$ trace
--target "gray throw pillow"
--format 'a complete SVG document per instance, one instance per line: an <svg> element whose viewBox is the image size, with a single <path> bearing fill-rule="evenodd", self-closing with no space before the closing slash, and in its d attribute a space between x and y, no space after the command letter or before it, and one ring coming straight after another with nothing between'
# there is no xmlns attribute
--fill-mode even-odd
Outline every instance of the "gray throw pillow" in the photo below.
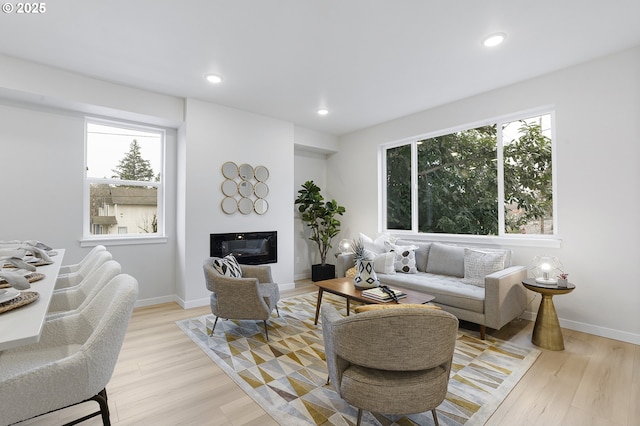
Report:
<svg viewBox="0 0 640 426"><path fill-rule="evenodd" d="M502 270L505 266L506 252L487 252L465 248L464 267L464 277L462 282L482 287L485 285L485 277L494 272Z"/></svg>
<svg viewBox="0 0 640 426"><path fill-rule="evenodd" d="M464 248L440 243L433 243L429 251L428 258L428 262L426 266L426 272L436 274L464 278Z"/></svg>

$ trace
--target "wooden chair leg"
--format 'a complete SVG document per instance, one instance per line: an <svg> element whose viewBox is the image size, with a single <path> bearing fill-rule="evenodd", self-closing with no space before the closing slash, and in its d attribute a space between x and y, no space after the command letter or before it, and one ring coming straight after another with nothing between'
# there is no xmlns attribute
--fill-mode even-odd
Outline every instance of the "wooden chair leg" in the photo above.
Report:
<svg viewBox="0 0 640 426"><path fill-rule="evenodd" d="M439 426L439 424L437 416L436 409L431 409L434 420L434 422L435 426Z"/></svg>

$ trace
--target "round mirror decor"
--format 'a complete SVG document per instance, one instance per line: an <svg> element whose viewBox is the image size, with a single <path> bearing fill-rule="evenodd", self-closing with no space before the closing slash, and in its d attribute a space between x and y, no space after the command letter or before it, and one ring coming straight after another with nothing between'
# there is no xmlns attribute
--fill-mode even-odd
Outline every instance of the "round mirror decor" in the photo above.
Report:
<svg viewBox="0 0 640 426"><path fill-rule="evenodd" d="M224 213L229 215L234 213L237 211L238 205L235 199L231 197L225 197L222 201L221 206Z"/></svg>
<svg viewBox="0 0 640 426"><path fill-rule="evenodd" d="M242 214L246 215L250 214L253 210L253 203L250 198L242 197L238 202L238 209Z"/></svg>
<svg viewBox="0 0 640 426"><path fill-rule="evenodd" d="M230 179L235 179L238 175L238 167L234 162L228 161L229 162L225 162L222 166L222 173L225 178Z"/></svg>
<svg viewBox="0 0 640 426"><path fill-rule="evenodd" d="M264 166L257 166L254 172L256 180L260 182L264 182L268 179L269 175L269 173L268 169Z"/></svg>
<svg viewBox="0 0 640 426"><path fill-rule="evenodd" d="M269 177L270 173L267 167L261 165L254 168L253 166L247 163L243 163L239 166L234 161L228 161L223 163L221 171L224 178L221 184L221 189L223 196L221 203L222 210L226 214L233 214L237 212L247 215L253 212L261 215L267 212L268 208L268 203L265 199L269 193L269 187L265 182Z"/></svg>
<svg viewBox="0 0 640 426"><path fill-rule="evenodd" d="M265 198L268 194L269 190L268 186L265 183L261 182L257 182L254 188L254 192L257 198Z"/></svg>
<svg viewBox="0 0 640 426"><path fill-rule="evenodd" d="M254 209L257 214L261 215L267 212L268 208L268 202L265 200L260 198L254 201Z"/></svg>
<svg viewBox="0 0 640 426"><path fill-rule="evenodd" d="M225 180L222 185L222 191L224 195L228 197L232 197L236 195L238 192L238 187L237 183L233 180L229 179L225 179Z"/></svg>
<svg viewBox="0 0 640 426"><path fill-rule="evenodd" d="M240 195L244 197L249 197L253 194L254 190L254 188L251 182L247 181L241 181L238 186Z"/></svg>
<svg viewBox="0 0 640 426"><path fill-rule="evenodd" d="M240 177L244 180L250 180L254 178L254 173L253 168L251 165L247 164L243 164L239 166L239 171Z"/></svg>

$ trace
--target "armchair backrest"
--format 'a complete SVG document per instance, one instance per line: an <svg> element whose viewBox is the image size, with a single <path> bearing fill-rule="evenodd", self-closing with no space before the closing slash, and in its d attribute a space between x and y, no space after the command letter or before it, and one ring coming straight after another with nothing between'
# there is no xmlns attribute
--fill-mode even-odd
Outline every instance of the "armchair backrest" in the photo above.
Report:
<svg viewBox="0 0 640 426"><path fill-rule="evenodd" d="M395 309L379 310L361 313L328 323L323 322L323 327L331 327L325 335L330 337L332 347L341 364L354 364L375 369L398 371L411 371L424 370L443 365L448 369L452 358L457 336L458 322L457 318L451 314L441 310L408 308L399 307Z"/></svg>

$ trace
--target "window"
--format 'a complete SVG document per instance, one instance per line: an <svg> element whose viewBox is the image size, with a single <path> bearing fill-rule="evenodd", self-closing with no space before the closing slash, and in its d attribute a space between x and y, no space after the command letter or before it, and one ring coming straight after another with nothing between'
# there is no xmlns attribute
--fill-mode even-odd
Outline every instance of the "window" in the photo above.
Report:
<svg viewBox="0 0 640 426"><path fill-rule="evenodd" d="M386 212L384 216L387 230L406 230L423 233L481 235L555 235L553 185L552 112L546 112L521 118L500 120L473 127L383 147L383 191L385 198Z"/></svg>
<svg viewBox="0 0 640 426"><path fill-rule="evenodd" d="M96 238L146 236L150 235L157 236L163 235L163 183L165 130L87 118L86 125L85 232L85 238Z"/></svg>

